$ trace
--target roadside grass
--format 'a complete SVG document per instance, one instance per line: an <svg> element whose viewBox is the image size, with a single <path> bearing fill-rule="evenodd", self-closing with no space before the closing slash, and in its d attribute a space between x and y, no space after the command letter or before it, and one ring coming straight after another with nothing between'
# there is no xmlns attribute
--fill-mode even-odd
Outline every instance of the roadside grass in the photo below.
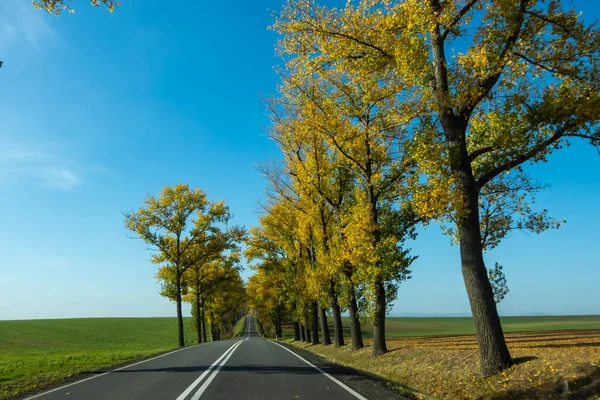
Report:
<svg viewBox="0 0 600 400"><path fill-rule="evenodd" d="M10 398L27 391L41 388L66 379L93 372L115 365L150 356L178 348L176 318L95 318L93 319L75 319L0 321L0 399ZM187 345L196 344L191 317L184 320L186 330L185 339Z"/></svg>
<svg viewBox="0 0 600 400"><path fill-rule="evenodd" d="M242 335L243 333L246 319L246 315L238 320L234 326L233 331L233 335L234 337L238 337Z"/></svg>
<svg viewBox="0 0 600 400"><path fill-rule="evenodd" d="M348 345L338 349L331 346L313 345L297 342L293 344L321 355L333 362L349 366L376 375L393 382L395 387L403 393L412 392L416 398L463 399L489 399L493 400L508 399L600 399L600 330L565 330L540 332L506 333L506 340L516 364L504 372L486 379L479 377L478 351L474 335L435 337L403 337L389 338L387 342L389 353L379 357L371 356L372 339L365 339L366 348L353 352Z"/></svg>

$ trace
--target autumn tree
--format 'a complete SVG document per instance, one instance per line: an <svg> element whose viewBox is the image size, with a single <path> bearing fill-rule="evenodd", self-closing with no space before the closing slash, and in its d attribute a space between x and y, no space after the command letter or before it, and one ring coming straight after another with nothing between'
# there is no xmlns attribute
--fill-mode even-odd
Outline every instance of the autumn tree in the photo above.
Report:
<svg viewBox="0 0 600 400"><path fill-rule="evenodd" d="M208 317L208 322L211 327L211 338L213 341L220 340L224 337L228 337L232 336L234 324L238 319L240 311L244 309L247 298L246 291L243 280L238 273L233 273L226 279L219 278L220 280L218 284L207 290L210 295L204 300L203 306Z"/></svg>
<svg viewBox="0 0 600 400"><path fill-rule="evenodd" d="M70 0L32 0L32 5L37 9L43 10L51 14L60 15L61 11L67 11L73 13L74 9L70 7ZM110 12L113 12L116 7L120 4L118 1L112 0L90 0L91 5L97 7L104 4Z"/></svg>
<svg viewBox="0 0 600 400"><path fill-rule="evenodd" d="M270 197L270 203L266 208L266 212L259 220L259 226L251 229L246 244L245 255L251 268L257 271L257 277L253 282L253 287L249 283L248 292L255 305L262 304L263 317L268 317L273 323L276 335L281 336L281 323L284 316L289 316L294 322L295 330L298 334L295 338L299 341L300 327L302 326L305 336L308 326L306 318L307 306L307 297L305 273L306 265L305 260L302 256L302 246L299 240L297 229L297 208L291 204L297 200L291 197L277 199Z"/></svg>
<svg viewBox="0 0 600 400"><path fill-rule="evenodd" d="M223 250L223 240L221 227L228 222L231 217L230 211L223 201L213 203L207 200L205 193L199 189L190 189L188 185L179 184L172 187L167 186L162 189L158 197L148 195L145 199L142 206L138 211L125 213L125 226L136 236L151 246L152 249L158 251L151 258L152 262L161 265L166 265L172 268L173 278L171 288L166 290L170 295L174 294L177 309L178 331L178 340L180 348L184 346L184 333L182 311L182 284L183 274L211 254L216 254Z"/></svg>
<svg viewBox="0 0 600 400"><path fill-rule="evenodd" d="M352 206L349 221L343 233L349 244L347 262L359 267L354 278L363 283L374 327L373 355L387 352L385 341L385 318L388 301L394 299L398 283L409 276L408 267L414 260L402 246L403 242L414 235L414 226L419 221L412 209L409 196L400 196L415 168L407 158L403 143L406 139L401 104L398 100L394 76L376 71L361 75L350 71L331 70L326 66L315 70L310 62L300 57L287 63L289 78L285 79L280 90L284 101L294 102L294 107L285 123L278 121L284 137L294 135L301 146L296 150L283 149L289 153L289 162L300 166L290 168L298 183L310 182L320 210L315 210L318 216L330 197L321 195L328 177L335 176L337 167L347 168L353 181ZM343 165L327 162L327 158L344 161ZM323 165L329 165L332 171L325 171ZM300 193L310 192L310 187Z"/></svg>
<svg viewBox="0 0 600 400"><path fill-rule="evenodd" d="M233 299L237 292L237 287L230 284L239 282L241 269L239 247L245 236L244 230L239 227L232 227L215 232L212 238L200 242L192 251L190 256L197 261L183 274L183 283L188 290L184 299L192 305L192 315L194 319L198 342L207 341L205 311L206 305L211 305L213 314L218 315L228 312L215 307L216 298L222 294ZM229 293L229 289L236 289L230 293Z"/></svg>
<svg viewBox="0 0 600 400"><path fill-rule="evenodd" d="M342 9L322 7L310 0L289 0L274 28L283 35L281 48L287 60L309 61L313 69L330 68L340 72L351 71L365 75L373 71L388 71L401 80L402 89L398 96L406 106L403 111L405 117L410 117L414 135L410 155L418 163L421 179L427 184L412 192L421 214L450 220L454 223L460 247L461 268L474 320L479 347L481 372L485 377L511 366L511 358L505 342L483 256L480 207L480 197L490 186L521 171L524 164L545 161L551 153L566 146L572 138L580 138L599 146L598 119L600 115L600 37L595 25L586 25L574 9L568 9L560 0L427 0L369 0L351 1Z"/></svg>
<svg viewBox="0 0 600 400"><path fill-rule="evenodd" d="M351 264L342 262L340 255L341 216L344 212L351 192L352 177L343 166L343 159L338 159L324 141L316 134L309 121L302 121L298 107L298 99L286 85L282 85L280 97L267 103L270 112L271 124L269 136L276 141L285 159L281 168L266 174L272 184L281 190L282 186L292 187L297 192L298 202L302 203L304 213L301 217L303 229L311 257L311 268L308 272L309 285L323 304L329 303L333 315L334 341L337 348L344 345L343 331L341 315L340 295L344 304L347 297L345 288L349 282L344 278L352 274ZM319 311L324 344L330 344L330 339L325 307L321 306ZM354 348L362 347L362 340L356 337L361 335L360 329L356 330L356 310L351 309L352 333ZM285 185L279 182L282 175L287 176L289 183Z"/></svg>

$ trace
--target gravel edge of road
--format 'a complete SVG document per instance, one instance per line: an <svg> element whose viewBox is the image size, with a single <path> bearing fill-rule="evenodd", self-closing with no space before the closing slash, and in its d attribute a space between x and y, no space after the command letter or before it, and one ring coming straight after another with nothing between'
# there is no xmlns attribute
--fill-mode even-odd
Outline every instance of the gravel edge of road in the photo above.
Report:
<svg viewBox="0 0 600 400"><path fill-rule="evenodd" d="M401 384L371 373L353 368L348 366L335 363L320 355L283 341L274 341L270 339L265 339L284 346L295 353L323 370L343 383L347 385L369 399L386 400L410 400L418 398L414 392L408 388L403 388Z"/></svg>

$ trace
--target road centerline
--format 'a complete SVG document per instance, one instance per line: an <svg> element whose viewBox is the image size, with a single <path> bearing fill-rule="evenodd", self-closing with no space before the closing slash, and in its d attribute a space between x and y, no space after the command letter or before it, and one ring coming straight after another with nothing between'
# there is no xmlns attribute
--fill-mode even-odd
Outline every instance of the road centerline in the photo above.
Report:
<svg viewBox="0 0 600 400"><path fill-rule="evenodd" d="M202 395L210 384L214 379L220 370L226 363L232 355L242 342L241 340L237 344L222 362L218 366L213 372L210 376L198 390L190 400L199 400Z"/></svg>
<svg viewBox="0 0 600 400"><path fill-rule="evenodd" d="M240 345L242 341L238 341L232 345L208 368L183 392L178 396L176 400L184 400L204 379L215 367L218 364L229 354L229 355Z"/></svg>

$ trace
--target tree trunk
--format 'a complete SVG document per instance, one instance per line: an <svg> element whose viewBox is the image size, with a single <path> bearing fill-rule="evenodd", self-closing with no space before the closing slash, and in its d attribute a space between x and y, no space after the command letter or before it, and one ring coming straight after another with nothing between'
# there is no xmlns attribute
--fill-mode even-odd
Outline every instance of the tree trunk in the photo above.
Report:
<svg viewBox="0 0 600 400"><path fill-rule="evenodd" d="M350 326L352 343L352 350L357 350L364 347L364 344L362 338L361 325L358 316L358 306L355 294L354 287L350 290L352 291L351 295L352 295L349 305Z"/></svg>
<svg viewBox="0 0 600 400"><path fill-rule="evenodd" d="M460 245L461 267L473 317L480 354L480 368L482 376L489 376L499 372L510 366L512 361L505 341L483 258L479 214L479 190L476 185L471 164L471 157L467 149L466 138L469 115L456 115L449 104L450 93L444 43L444 39L440 32L440 27L436 26L431 35L431 44L439 110L438 116L443 128L452 173L457 177L456 190L461 197L459 203L464 204L464 208L459 208L454 211ZM438 1L435 7L442 8Z"/></svg>
<svg viewBox="0 0 600 400"><path fill-rule="evenodd" d="M305 325L303 323L299 323L300 327L301 340L304 342L306 341L305 330Z"/></svg>
<svg viewBox="0 0 600 400"><path fill-rule="evenodd" d="M318 309L318 305L316 301L313 301L311 305L312 333L313 337L312 338L312 344L315 345L320 343L319 336L319 324Z"/></svg>
<svg viewBox="0 0 600 400"><path fill-rule="evenodd" d="M341 317L341 312L337 297L334 289L333 282L330 287L331 309L332 307L333 318L334 332L335 348L340 347L344 345L343 327Z"/></svg>
<svg viewBox="0 0 600 400"><path fill-rule="evenodd" d="M211 339L213 342L218 340L217 331L217 329L214 323L211 322Z"/></svg>
<svg viewBox="0 0 600 400"><path fill-rule="evenodd" d="M512 362L510 354L506 344L495 301L493 295L493 291L487 275L487 271L484 263L478 212L478 199L476 191L473 197L469 195L469 213L467 217L458 221L458 231L460 239L460 248L462 272L469 300L475 326L480 356L480 374L485 377L493 375L509 367Z"/></svg>
<svg viewBox="0 0 600 400"><path fill-rule="evenodd" d="M277 324L276 326L277 336L281 339L283 335L282 328L282 324L281 317L278 312L277 317Z"/></svg>
<svg viewBox="0 0 600 400"><path fill-rule="evenodd" d="M482 376L486 377L497 373L509 367L512 361L506 344L483 257L479 211L479 191L476 185L466 144L465 135L467 123L449 115L444 117L443 123L449 146L449 151L452 168L457 177L457 190L462 196L464 208L456 211L457 217L456 225L459 237L462 273L469 300L476 332L480 355L480 371Z"/></svg>
<svg viewBox="0 0 600 400"><path fill-rule="evenodd" d="M300 336L300 325L298 322L294 322L294 341L299 341L301 340Z"/></svg>
<svg viewBox="0 0 600 400"><path fill-rule="evenodd" d="M199 296L196 296L195 303L196 310L195 314L197 335L197 340L198 344L202 344L202 328L201 315L200 308L201 308L200 304L200 300Z"/></svg>
<svg viewBox="0 0 600 400"><path fill-rule="evenodd" d="M178 272L176 277L177 285L176 289L177 291L176 298L176 302L178 333L178 341L179 347L185 347L184 336L184 330L182 312L181 284L181 277Z"/></svg>
<svg viewBox="0 0 600 400"><path fill-rule="evenodd" d="M204 308L202 305L201 309L201 313L202 331L202 336L203 342L207 343L207 336L206 321L204 312Z"/></svg>
<svg viewBox="0 0 600 400"><path fill-rule="evenodd" d="M385 289L383 281L378 280L376 284L376 301L375 314L373 323L374 327L374 338L372 352L373 355L378 355L385 354L387 350L385 334L386 301L385 294Z"/></svg>
<svg viewBox="0 0 600 400"><path fill-rule="evenodd" d="M331 343L331 339L329 329L329 325L328 325L326 309L321 307L319 307L320 311L321 333L322 331L323 340L323 344L326 345L330 345Z"/></svg>
<svg viewBox="0 0 600 400"><path fill-rule="evenodd" d="M309 321L308 314L309 313L305 312L304 317L305 336L305 342L307 343L311 343L311 334L309 326Z"/></svg>

